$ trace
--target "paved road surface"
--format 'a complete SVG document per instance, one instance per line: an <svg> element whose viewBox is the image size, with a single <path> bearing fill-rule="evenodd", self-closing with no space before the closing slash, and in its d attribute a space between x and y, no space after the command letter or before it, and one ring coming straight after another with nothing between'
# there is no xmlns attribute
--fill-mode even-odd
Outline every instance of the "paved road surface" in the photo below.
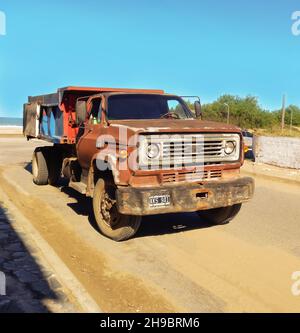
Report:
<svg viewBox="0 0 300 333"><path fill-rule="evenodd" d="M103 237L97 233L90 206L90 200L63 186L59 188L49 187L37 187L32 184L29 163L35 143L27 143L22 139L0 139L0 166L3 170L0 181L0 186L14 203L17 208L26 216L95 299L104 311L157 312L165 311L206 312L225 312L229 311L258 312L270 311L277 312L300 312L300 298L292 294L292 273L300 270L300 186L259 179L256 180L256 192L254 200L244 206L239 216L229 226L209 227L194 214L169 215L144 218L141 231L135 239L122 243L115 243Z"/></svg>

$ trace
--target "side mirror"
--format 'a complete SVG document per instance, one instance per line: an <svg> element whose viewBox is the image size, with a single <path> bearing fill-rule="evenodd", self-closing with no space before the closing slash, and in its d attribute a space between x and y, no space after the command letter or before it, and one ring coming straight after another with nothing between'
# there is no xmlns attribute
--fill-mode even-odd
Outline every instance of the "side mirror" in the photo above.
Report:
<svg viewBox="0 0 300 333"><path fill-rule="evenodd" d="M77 125L78 125L85 122L87 114L87 105L86 101L78 100L76 103L76 121Z"/></svg>
<svg viewBox="0 0 300 333"><path fill-rule="evenodd" d="M195 112L197 120L198 119L202 119L202 110L201 103L198 101L197 100L194 104Z"/></svg>

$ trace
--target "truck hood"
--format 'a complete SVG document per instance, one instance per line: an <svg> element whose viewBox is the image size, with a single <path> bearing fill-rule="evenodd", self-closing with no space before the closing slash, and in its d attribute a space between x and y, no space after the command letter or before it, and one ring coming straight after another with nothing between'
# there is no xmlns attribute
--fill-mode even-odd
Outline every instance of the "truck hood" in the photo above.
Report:
<svg viewBox="0 0 300 333"><path fill-rule="evenodd" d="M240 133L240 129L238 127L217 122L204 121L200 120L192 119L179 120L169 119L158 119L154 120L122 120L110 121L110 127L126 127L130 131L137 133L176 133L188 133L193 132L202 133L210 133L214 132L219 133Z"/></svg>

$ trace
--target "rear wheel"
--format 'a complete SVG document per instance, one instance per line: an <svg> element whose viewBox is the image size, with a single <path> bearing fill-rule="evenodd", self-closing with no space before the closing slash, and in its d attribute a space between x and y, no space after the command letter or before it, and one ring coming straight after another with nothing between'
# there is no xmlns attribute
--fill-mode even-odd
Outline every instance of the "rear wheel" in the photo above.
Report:
<svg viewBox="0 0 300 333"><path fill-rule="evenodd" d="M96 185L94 190L93 203L93 209L96 221L99 228L102 234L111 239L115 241L122 241L127 240L135 235L139 228L141 223L141 217L137 216L122 215L118 211L113 191L106 188L105 183L103 179L99 179Z"/></svg>
<svg viewBox="0 0 300 333"><path fill-rule="evenodd" d="M32 168L33 180L36 185L56 185L60 178L62 166L62 154L59 150L52 147L42 147L36 149L33 155L32 162Z"/></svg>
<svg viewBox="0 0 300 333"><path fill-rule="evenodd" d="M39 149L36 149L33 155L32 162L32 166L33 182L37 185L47 185L49 177L48 168L46 157L46 153L43 149L37 148Z"/></svg>
<svg viewBox="0 0 300 333"><path fill-rule="evenodd" d="M236 217L240 210L242 206L242 204L238 204L236 205L214 209L203 211L199 211L198 213L199 217L204 219L214 225L222 225L227 224Z"/></svg>
<svg viewBox="0 0 300 333"><path fill-rule="evenodd" d="M48 166L48 174L49 172L48 180L49 184L53 186L57 185L58 182L61 176L62 166L62 153L57 149L50 149L48 152L47 160Z"/></svg>

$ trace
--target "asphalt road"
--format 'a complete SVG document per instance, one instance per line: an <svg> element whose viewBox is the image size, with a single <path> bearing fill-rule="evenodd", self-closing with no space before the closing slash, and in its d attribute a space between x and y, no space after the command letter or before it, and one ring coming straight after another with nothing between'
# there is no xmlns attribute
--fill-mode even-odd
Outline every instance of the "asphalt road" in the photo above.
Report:
<svg viewBox="0 0 300 333"><path fill-rule="evenodd" d="M28 143L24 140L15 138L8 139L0 138L0 166L1 170L0 187L14 203L18 210L26 216L101 307L104 311L123 312L172 312L176 311L189 312L300 312L300 296L293 295L292 290L293 283L292 274L300 269L300 186L256 178L256 191L254 199L249 203L244 205L238 217L228 226L210 227L195 214L182 214L147 217L143 221L142 228L135 239L122 243L115 243L103 237L97 232L91 212L90 200L63 186L56 188L48 186L39 188L33 184L29 164L34 146L41 143Z"/></svg>

